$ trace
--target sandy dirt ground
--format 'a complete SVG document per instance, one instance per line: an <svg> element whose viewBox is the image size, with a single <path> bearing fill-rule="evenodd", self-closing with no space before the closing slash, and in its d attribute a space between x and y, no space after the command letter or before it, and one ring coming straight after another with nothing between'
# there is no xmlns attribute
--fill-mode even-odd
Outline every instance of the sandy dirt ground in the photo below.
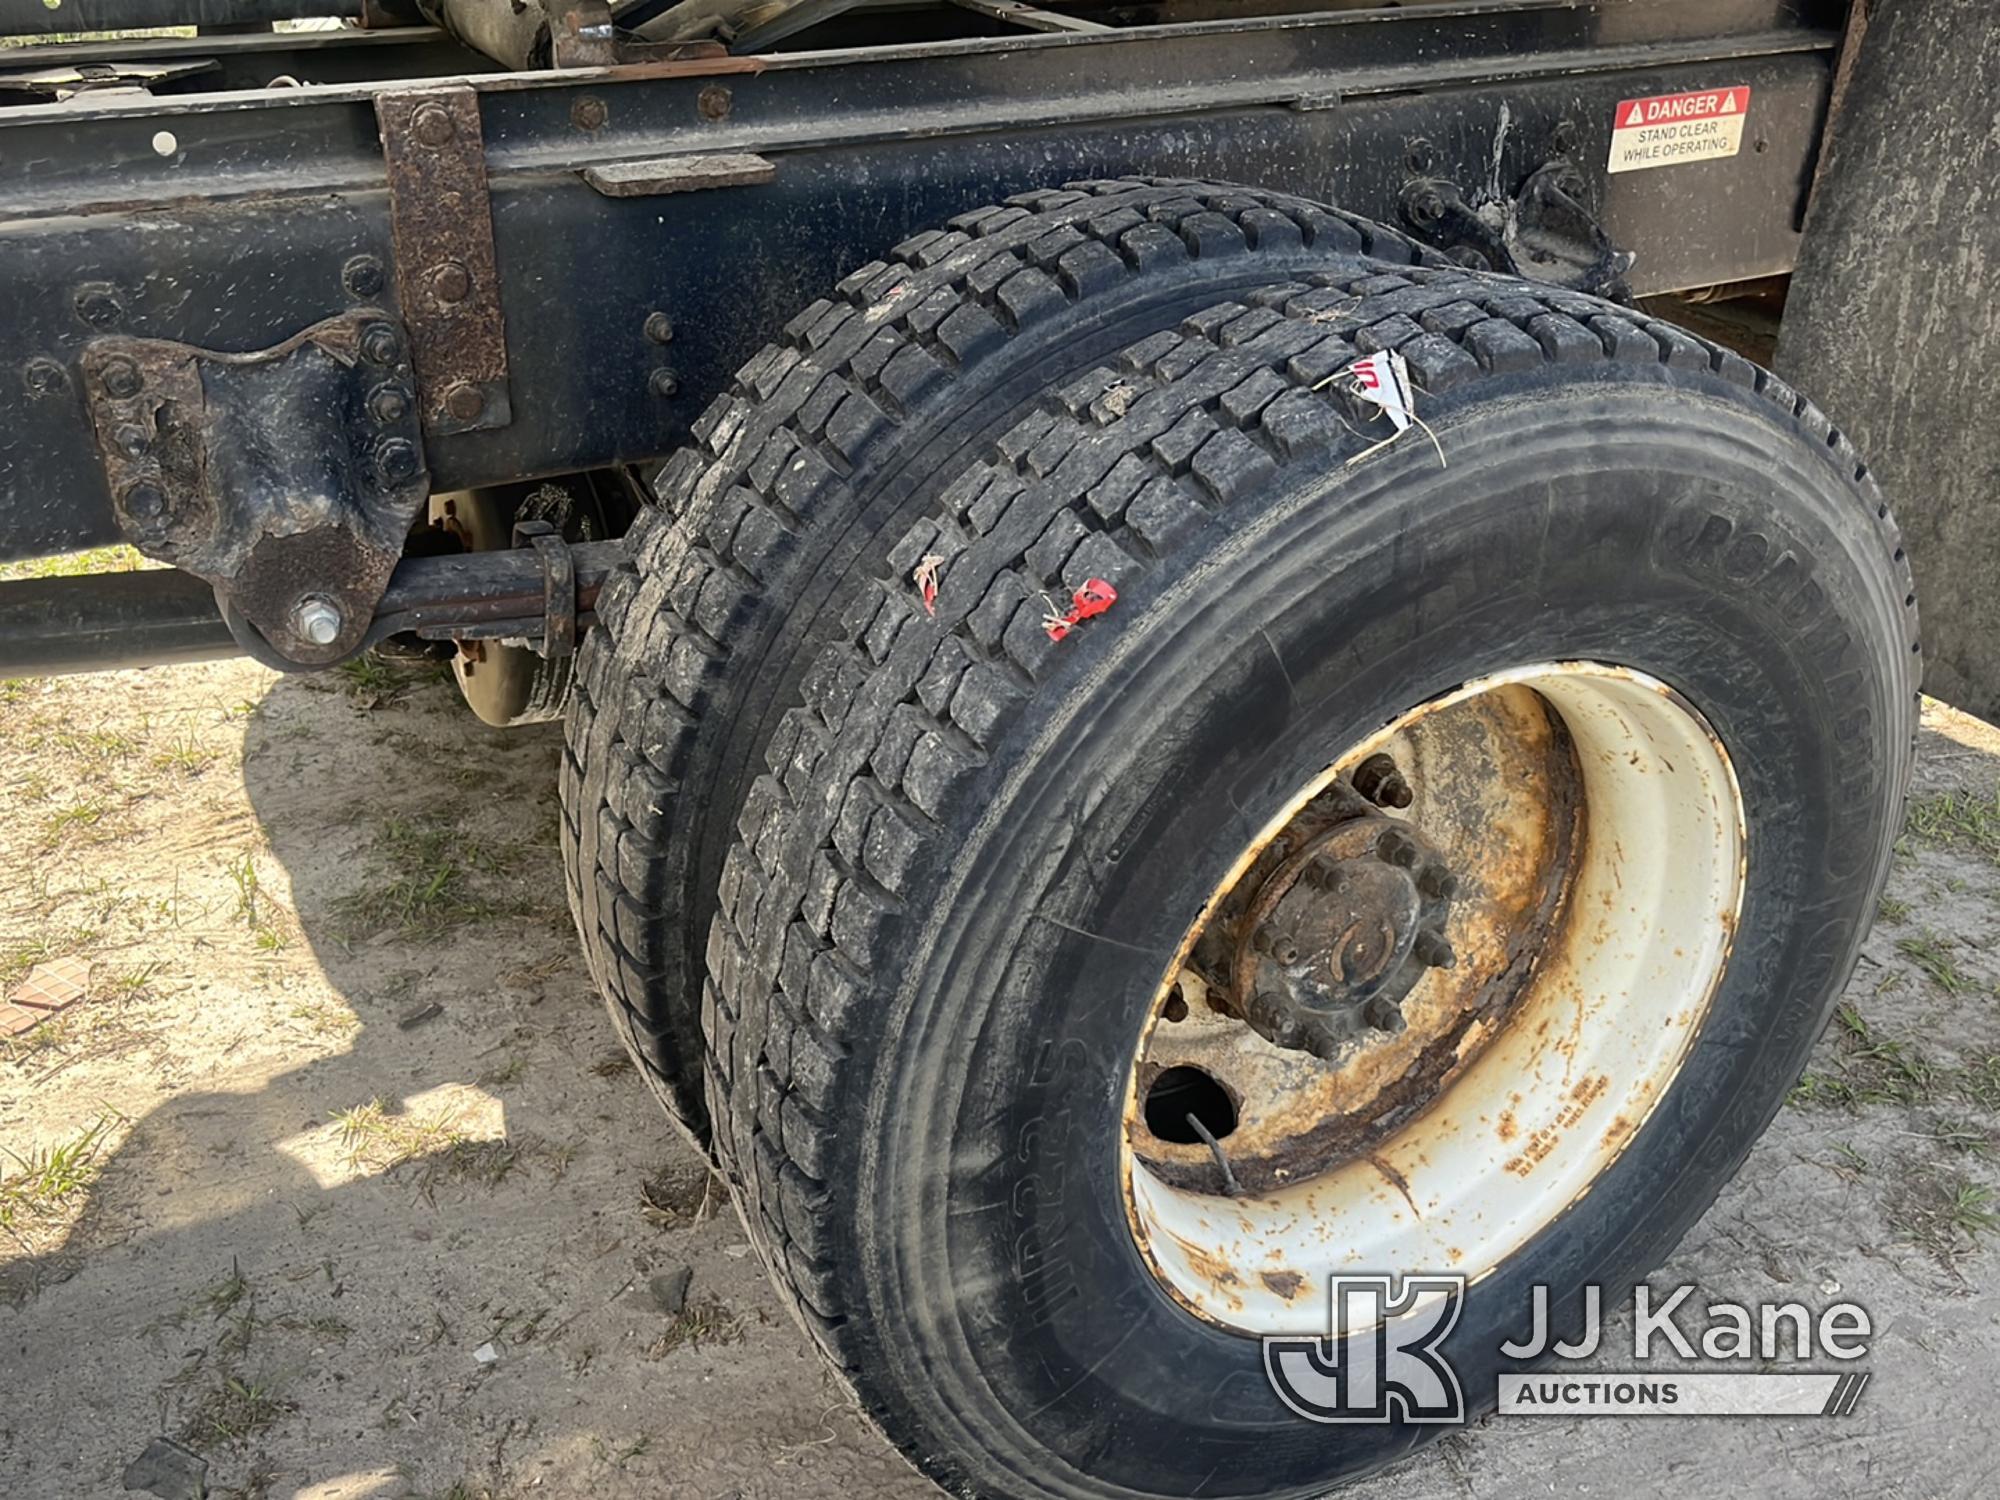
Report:
<svg viewBox="0 0 2000 1500"><path fill-rule="evenodd" d="M499 734L476 725L435 670L380 668L297 680L236 663L0 686L0 988L65 955L88 960L88 997L0 1052L0 1495L44 1500L120 1495L125 1467L162 1434L205 1457L211 1496L492 1500L502 1497L920 1497L933 1494L853 1412L767 1287L733 1214L635 1079L590 992L562 903L554 801L555 729ZM2000 733L1936 707L1926 716L1917 811L1848 1002L1791 1106L1658 1280L1695 1282L1713 1296L1858 1299L1875 1313L1874 1384L1852 1418L1798 1421L1491 1419L1349 1493L1369 1500L1538 1495L1982 1496L2000 1492L2000 1423L1988 1395L2000 1376L2000 950Z"/></svg>

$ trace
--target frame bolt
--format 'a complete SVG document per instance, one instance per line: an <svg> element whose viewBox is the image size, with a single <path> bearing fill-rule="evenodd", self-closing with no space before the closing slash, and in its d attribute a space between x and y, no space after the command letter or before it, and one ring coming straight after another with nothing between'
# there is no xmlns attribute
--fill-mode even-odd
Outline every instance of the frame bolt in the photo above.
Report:
<svg viewBox="0 0 2000 1500"><path fill-rule="evenodd" d="M674 328L671 318L663 311L654 311L647 316L643 325L644 336L650 341L657 344L666 344L674 338Z"/></svg>
<svg viewBox="0 0 2000 1500"><path fill-rule="evenodd" d="M456 420L469 422L478 418L485 408L485 397L474 384L460 381L446 391L443 401L446 412Z"/></svg>
<svg viewBox="0 0 2000 1500"><path fill-rule="evenodd" d="M79 287L74 300L74 310L81 320L92 327L105 328L117 323L123 318L123 306L113 286L107 282L92 282Z"/></svg>
<svg viewBox="0 0 2000 1500"><path fill-rule="evenodd" d="M415 447L406 439L392 438L380 444L376 453L377 472L384 483L391 486L403 484L416 476L419 468L419 460Z"/></svg>
<svg viewBox="0 0 2000 1500"><path fill-rule="evenodd" d="M603 100L593 95L585 95L578 98L573 105L571 113L572 122L577 128L588 131L594 131L603 127L608 119L608 109Z"/></svg>
<svg viewBox="0 0 2000 1500"><path fill-rule="evenodd" d="M432 270L427 285L434 300L442 306L452 306L465 300L472 291L473 280L470 271L461 263L454 261L445 261Z"/></svg>
<svg viewBox="0 0 2000 1500"><path fill-rule="evenodd" d="M427 147L440 147L450 142L456 134L456 126L449 111L439 103L428 103L418 109L412 119L412 131L418 141Z"/></svg>
<svg viewBox="0 0 2000 1500"><path fill-rule="evenodd" d="M165 496L158 486L149 481L139 481L127 488L122 497L126 511L135 519L149 521L159 518L165 511Z"/></svg>
<svg viewBox="0 0 2000 1500"><path fill-rule="evenodd" d="M359 297L372 297L381 291L384 285L384 268L380 258L370 254L358 254L345 261L342 272L343 285L350 294Z"/></svg>
<svg viewBox="0 0 2000 1500"><path fill-rule="evenodd" d="M127 423L118 427L114 434L114 441L119 450L129 458L138 458L146 452L150 443L150 437L145 428L135 423Z"/></svg>
<svg viewBox="0 0 2000 1500"><path fill-rule="evenodd" d="M377 387L369 396L369 411L374 420L385 425L401 421L409 411L409 394L398 386L386 384Z"/></svg>
<svg viewBox="0 0 2000 1500"><path fill-rule="evenodd" d="M23 368L24 385L31 396L40 397L54 394L62 389L66 382L64 367L55 360L45 357L37 357L29 360Z"/></svg>
<svg viewBox="0 0 2000 1500"><path fill-rule="evenodd" d="M654 369L649 379L649 388L654 395L664 398L671 398L679 392L678 377L673 370L666 368Z"/></svg>
<svg viewBox="0 0 2000 1500"><path fill-rule="evenodd" d="M400 345L395 330L387 323L376 323L368 326L363 332L360 343L361 354L371 363L386 365L392 363L397 357Z"/></svg>
<svg viewBox="0 0 2000 1500"><path fill-rule="evenodd" d="M120 356L107 361L103 366L100 373L101 382L106 393L116 399L128 399L139 394L143 386L143 380L135 362L128 358Z"/></svg>
<svg viewBox="0 0 2000 1500"><path fill-rule="evenodd" d="M1413 792L1392 758L1386 754L1376 754L1367 758L1353 771L1352 782L1357 792L1377 805L1401 809L1410 806L1413 800Z"/></svg>
<svg viewBox="0 0 2000 1500"><path fill-rule="evenodd" d="M710 121L720 121L729 115L733 106L733 95L727 87L713 84L702 89L697 97L697 108L702 117Z"/></svg>
<svg viewBox="0 0 2000 1500"><path fill-rule="evenodd" d="M294 613L293 621L296 632L301 638L315 646L329 646L338 639L344 622L340 610L331 600L321 595L308 595L299 601Z"/></svg>

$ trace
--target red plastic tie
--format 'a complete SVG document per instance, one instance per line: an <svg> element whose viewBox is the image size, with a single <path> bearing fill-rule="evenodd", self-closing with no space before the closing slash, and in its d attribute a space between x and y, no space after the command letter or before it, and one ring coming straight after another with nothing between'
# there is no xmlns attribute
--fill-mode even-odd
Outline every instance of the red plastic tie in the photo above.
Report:
<svg viewBox="0 0 2000 1500"><path fill-rule="evenodd" d="M1085 620L1107 611L1117 599L1117 593L1112 584L1100 578L1090 578L1074 592L1072 608L1062 615L1055 614L1052 607L1044 626L1051 640L1057 642L1064 640L1073 627Z"/></svg>

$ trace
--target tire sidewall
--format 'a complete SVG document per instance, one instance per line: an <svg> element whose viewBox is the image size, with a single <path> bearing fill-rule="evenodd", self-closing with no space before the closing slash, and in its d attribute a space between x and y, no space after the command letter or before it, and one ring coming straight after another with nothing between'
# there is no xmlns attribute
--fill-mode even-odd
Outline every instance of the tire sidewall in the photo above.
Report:
<svg viewBox="0 0 2000 1500"><path fill-rule="evenodd" d="M1452 471L1413 441L1355 469L1288 474L1251 512L1226 516L1084 632L993 757L1007 775L937 878L936 916L911 928L861 1145L858 1201L882 1207L859 1231L868 1329L889 1366L924 1368L928 1384L871 1392L931 1427L956 1428L997 1467L973 1483L1054 1494L1181 1494L1188 1475L1214 1471L1205 1494L1313 1491L1397 1457L1437 1429L1308 1425L1281 1406L1264 1377L1259 1344L1196 1318L1167 1296L1137 1253L1119 1189L1121 1114L1139 1026L1190 921L1264 820L1349 744L1462 680L1535 662L1580 658L1625 665L1669 683L1701 711L1729 751L1750 825L1747 884L1735 950L1689 1058L1662 1102L1589 1194L1473 1289L1446 1348L1475 1411L1492 1400L1500 1342L1526 1332L1529 1286L1546 1284L1560 1326L1587 1281L1616 1294L1655 1266L1713 1198L1785 1096L1850 968L1880 885L1906 767L1912 697L1896 598L1873 525L1832 455L1750 390L1664 369L1529 373L1430 408ZM1324 1301L1296 1332L1324 1332Z"/></svg>

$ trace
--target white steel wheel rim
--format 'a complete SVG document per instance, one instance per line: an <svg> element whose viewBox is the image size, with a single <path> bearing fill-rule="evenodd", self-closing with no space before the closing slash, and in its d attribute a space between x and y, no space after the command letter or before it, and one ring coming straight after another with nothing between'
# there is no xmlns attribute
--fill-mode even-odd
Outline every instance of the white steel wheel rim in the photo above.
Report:
<svg viewBox="0 0 2000 1500"><path fill-rule="evenodd" d="M1536 692L1569 734L1584 801L1555 951L1532 972L1505 1019L1433 1101L1365 1154L1310 1178L1234 1197L1173 1187L1134 1155L1131 1132L1140 1113L1138 1062L1128 1083L1121 1175L1128 1222L1147 1265L1173 1297L1202 1318L1243 1334L1299 1334L1323 1325L1327 1277L1334 1273L1461 1273L1471 1282L1487 1275L1587 1193L1646 1122L1685 1062L1726 967L1742 902L1746 838L1741 795L1725 748L1696 710L1663 683L1627 669L1580 661L1527 666L1471 682L1406 714L1342 756L1269 823L1253 850L1275 837L1312 797L1420 718L1508 687ZM1198 919L1160 987L1138 1051L1142 1060L1202 925ZM1204 919L1251 864L1248 852L1203 912Z"/></svg>

